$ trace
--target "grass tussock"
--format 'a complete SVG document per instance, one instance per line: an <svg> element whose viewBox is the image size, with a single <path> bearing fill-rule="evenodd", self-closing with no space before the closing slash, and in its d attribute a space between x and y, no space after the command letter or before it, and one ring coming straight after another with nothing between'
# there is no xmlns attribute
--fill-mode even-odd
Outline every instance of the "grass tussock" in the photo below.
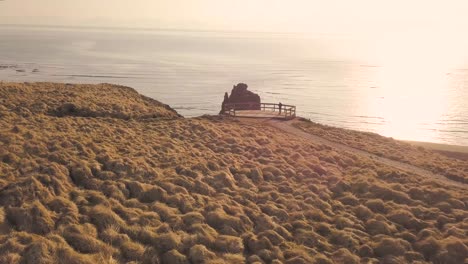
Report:
<svg viewBox="0 0 468 264"><path fill-rule="evenodd" d="M437 151L424 148L420 146L415 146L408 143L381 136L377 134L337 128L319 124L305 120L300 120L293 125L309 133L320 136L331 141L340 143L354 148L361 149L379 156L411 164L445 176L453 180L468 183L468 163L467 154L461 153L457 155L453 152ZM389 175L388 176L393 177L396 175Z"/></svg>
<svg viewBox="0 0 468 264"><path fill-rule="evenodd" d="M0 263L308 263L463 263L468 256L466 226L468 194L465 188L445 186L418 176L393 170L364 157L358 157L263 126L214 117L183 119L164 105L139 95L131 89L106 85L15 84L0 83L0 128L0 231ZM399 146L396 152L406 150L409 157L433 161L427 151ZM369 146L381 146L382 156L389 143L369 135L364 142ZM460 164L440 158L432 167L460 169Z"/></svg>

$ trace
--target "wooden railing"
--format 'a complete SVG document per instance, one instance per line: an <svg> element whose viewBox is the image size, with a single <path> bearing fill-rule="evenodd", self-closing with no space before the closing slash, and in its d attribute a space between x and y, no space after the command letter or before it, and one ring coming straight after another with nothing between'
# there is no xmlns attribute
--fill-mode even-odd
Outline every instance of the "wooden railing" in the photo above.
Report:
<svg viewBox="0 0 468 264"><path fill-rule="evenodd" d="M283 104L281 106L281 110L279 104L271 103L228 103L224 105L224 113L232 116L236 116L236 111L251 110L263 111L278 112L278 116L286 118L296 118L296 106Z"/></svg>

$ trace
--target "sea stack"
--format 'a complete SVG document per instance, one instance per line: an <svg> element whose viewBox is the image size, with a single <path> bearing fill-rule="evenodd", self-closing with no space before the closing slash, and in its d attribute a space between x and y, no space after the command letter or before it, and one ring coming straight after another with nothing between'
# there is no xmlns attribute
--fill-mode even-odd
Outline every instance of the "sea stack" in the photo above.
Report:
<svg viewBox="0 0 468 264"><path fill-rule="evenodd" d="M227 93L225 93L220 114L224 113L226 103L227 104L238 104L233 106L237 110L260 110L260 106L261 100L259 95L252 92L248 90L248 85L244 83L240 83L234 86L229 97Z"/></svg>

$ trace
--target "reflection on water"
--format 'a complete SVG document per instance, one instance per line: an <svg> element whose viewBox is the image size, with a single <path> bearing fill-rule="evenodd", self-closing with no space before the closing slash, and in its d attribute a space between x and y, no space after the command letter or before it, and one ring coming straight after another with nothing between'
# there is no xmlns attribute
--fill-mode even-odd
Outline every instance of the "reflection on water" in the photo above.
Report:
<svg viewBox="0 0 468 264"><path fill-rule="evenodd" d="M444 129L438 120L444 120L444 116L448 111L450 100L448 96L449 82L450 76L446 74L450 69L438 69L431 66L414 64L408 65L401 64L400 66L382 66L376 75L376 80L380 88L369 92L370 96L364 97L368 100L362 104L367 108L366 111L380 117L386 121L376 130L381 134L398 138L433 142L438 140L440 136L439 131Z"/></svg>
<svg viewBox="0 0 468 264"><path fill-rule="evenodd" d="M377 59L362 60L366 55L359 41L321 36L312 37L278 34L171 32L155 32L135 33L123 31L45 30L35 30L20 28L0 28L0 79L16 81L52 81L90 83L108 82L131 86L142 93L175 107L182 115L189 116L217 113L225 91L231 90L233 83L247 82L252 90L260 94L264 102L280 102L297 105L299 114L315 121L336 126L374 132L401 139L468 145L468 94L467 83L468 71L457 69L456 64L440 55L430 55L432 49L426 45L421 50L413 40L412 45L387 43L378 53L386 55Z"/></svg>

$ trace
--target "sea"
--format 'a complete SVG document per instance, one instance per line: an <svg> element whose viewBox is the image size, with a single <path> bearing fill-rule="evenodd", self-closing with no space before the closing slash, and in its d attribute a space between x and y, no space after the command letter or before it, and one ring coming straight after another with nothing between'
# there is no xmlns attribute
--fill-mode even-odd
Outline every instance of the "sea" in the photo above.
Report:
<svg viewBox="0 0 468 264"><path fill-rule="evenodd" d="M111 83L133 87L140 93L170 105L185 117L218 114L225 92L230 92L234 84L247 83L250 90L260 95L263 102L297 105L297 115L315 122L348 129L373 132L398 139L468 146L468 60L455 63L444 55L449 51L421 42L391 38L375 38L327 34L235 32L180 30L97 28L20 26L4 25L0 27L0 80L20 82L45 81L72 83Z"/></svg>

